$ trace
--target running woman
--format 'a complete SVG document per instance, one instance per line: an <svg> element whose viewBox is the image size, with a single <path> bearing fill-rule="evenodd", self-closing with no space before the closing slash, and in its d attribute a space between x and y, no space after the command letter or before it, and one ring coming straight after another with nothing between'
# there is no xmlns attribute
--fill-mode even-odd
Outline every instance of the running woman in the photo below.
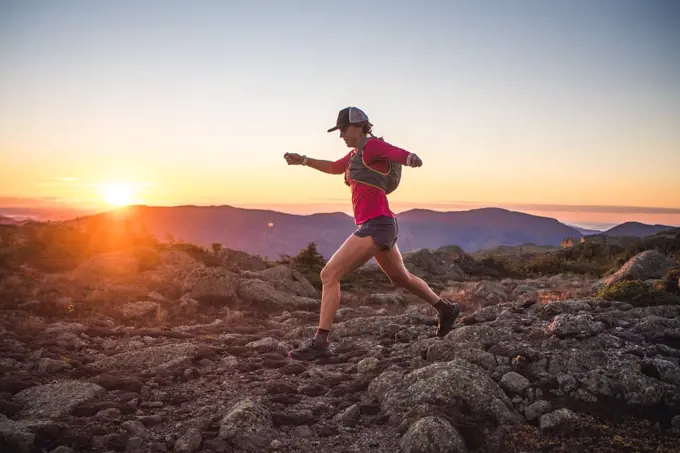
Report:
<svg viewBox="0 0 680 453"><path fill-rule="evenodd" d="M336 125L327 132L340 131L340 137L351 150L341 159L334 161L320 160L294 153L285 153L287 164L308 166L324 173L336 175L345 174L345 184L350 186L354 217L357 228L333 255L320 273L322 284L322 297L319 322L315 335L300 347L289 352L289 357L298 360L311 360L329 356L329 334L341 299L340 281L344 275L352 272L373 258L392 283L405 289L429 303L437 312L437 335L443 337L450 331L460 312L459 304L439 297L424 281L407 270L397 244L398 226L396 215L390 210L387 195L397 188L400 179L402 166L420 167L423 161L415 154L392 145L372 134L372 125L364 112L356 107L346 107L338 113Z"/></svg>

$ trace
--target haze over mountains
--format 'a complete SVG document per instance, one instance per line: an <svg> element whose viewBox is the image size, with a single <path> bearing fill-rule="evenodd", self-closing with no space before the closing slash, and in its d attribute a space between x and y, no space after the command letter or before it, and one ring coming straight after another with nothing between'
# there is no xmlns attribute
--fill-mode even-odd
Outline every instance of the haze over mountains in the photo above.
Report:
<svg viewBox="0 0 680 453"><path fill-rule="evenodd" d="M244 251L277 260L282 254L295 255L310 242L315 242L320 253L328 259L356 228L352 217L343 213L324 213L308 215L289 214L270 210L248 209L229 206L188 206L158 207L136 206L84 218L110 217L114 221L126 220L136 225L144 225L158 240L165 240L169 234L175 239L210 247L212 243L220 243L225 247ZM527 243L558 246L566 237L582 237L581 232L554 219L498 208L484 208L465 211L444 212L416 209L399 213L399 246L402 253L422 248L436 248L446 245L457 245L469 252L501 245L518 245ZM620 230L633 233L647 231L642 223ZM651 226L657 231L662 226Z"/></svg>

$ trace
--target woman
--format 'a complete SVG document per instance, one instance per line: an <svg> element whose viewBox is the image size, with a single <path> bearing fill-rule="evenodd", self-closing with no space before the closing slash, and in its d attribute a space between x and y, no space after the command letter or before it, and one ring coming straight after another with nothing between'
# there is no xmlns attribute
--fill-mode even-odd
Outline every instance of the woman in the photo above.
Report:
<svg viewBox="0 0 680 453"><path fill-rule="evenodd" d="M441 298L420 278L410 273L405 267L397 244L398 226L396 217L389 207L387 196L398 184L401 173L401 166L420 167L423 161L415 154L398 148L372 135L372 125L363 111L355 107L347 107L339 112L335 126L327 131L339 130L341 138L352 151L337 161L318 160L294 153L286 153L284 157L289 165L304 165L329 174L345 174L345 181L351 188L354 219L358 228L342 245L329 260L320 275L322 282L322 298L319 324L314 337L299 348L290 352L289 357L299 360L311 360L328 355L328 337L340 300L340 281L343 276L355 270L373 257L393 284L402 287L431 304L438 314L437 336L445 336L451 329L460 311L458 303L451 303Z"/></svg>

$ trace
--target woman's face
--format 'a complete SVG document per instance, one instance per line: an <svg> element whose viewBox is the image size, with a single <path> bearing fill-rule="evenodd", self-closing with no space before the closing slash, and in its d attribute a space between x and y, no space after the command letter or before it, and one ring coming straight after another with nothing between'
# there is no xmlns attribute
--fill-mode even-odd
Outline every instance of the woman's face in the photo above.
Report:
<svg viewBox="0 0 680 453"><path fill-rule="evenodd" d="M362 137L362 126L352 125L348 125L340 128L340 136L346 143L347 147L354 148L358 146L359 142Z"/></svg>

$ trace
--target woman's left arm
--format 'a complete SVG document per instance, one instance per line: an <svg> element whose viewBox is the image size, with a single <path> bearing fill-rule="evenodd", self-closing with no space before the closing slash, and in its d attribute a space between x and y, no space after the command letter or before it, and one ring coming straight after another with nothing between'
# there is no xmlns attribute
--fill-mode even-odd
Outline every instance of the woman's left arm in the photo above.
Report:
<svg viewBox="0 0 680 453"><path fill-rule="evenodd" d="M422 160L415 154L381 140L375 139L367 142L364 148L364 158L368 164L379 159L385 159L400 163L404 165L415 167L422 165Z"/></svg>

